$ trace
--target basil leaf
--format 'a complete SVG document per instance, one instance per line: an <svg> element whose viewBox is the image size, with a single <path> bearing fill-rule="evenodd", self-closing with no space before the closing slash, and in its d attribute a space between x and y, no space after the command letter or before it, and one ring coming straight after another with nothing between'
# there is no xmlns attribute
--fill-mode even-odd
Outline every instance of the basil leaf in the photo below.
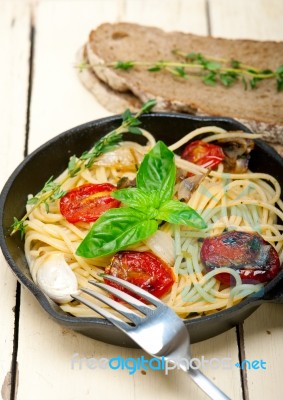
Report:
<svg viewBox="0 0 283 400"><path fill-rule="evenodd" d="M151 194L140 189L136 188L127 188L123 189L117 190L111 193L111 197L113 197L118 200L122 202L123 204L136 209L144 208L146 209L151 202Z"/></svg>
<svg viewBox="0 0 283 400"><path fill-rule="evenodd" d="M174 153L168 149L166 145L160 140L144 158L138 171L136 180L138 188L149 192L156 191L159 193L159 205L172 198L176 176L176 168L174 160Z"/></svg>
<svg viewBox="0 0 283 400"><path fill-rule="evenodd" d="M137 188L126 188L124 189L117 190L111 193L111 196L118 200L122 202L123 204L148 214L148 208L157 208L159 205L159 193L155 191L150 192Z"/></svg>
<svg viewBox="0 0 283 400"><path fill-rule="evenodd" d="M166 203L158 210L157 219L164 220L170 223L175 224L181 224L185 225L199 229L203 229L207 227L206 223L200 215L193 209L184 203L179 201L171 200Z"/></svg>
<svg viewBox="0 0 283 400"><path fill-rule="evenodd" d="M158 228L158 224L156 220L145 219L145 214L131 208L122 208L118 208L109 210L102 215L93 225L90 231L79 246L76 252L77 255L87 258L95 258L113 253L125 247L138 242L152 235Z"/></svg>

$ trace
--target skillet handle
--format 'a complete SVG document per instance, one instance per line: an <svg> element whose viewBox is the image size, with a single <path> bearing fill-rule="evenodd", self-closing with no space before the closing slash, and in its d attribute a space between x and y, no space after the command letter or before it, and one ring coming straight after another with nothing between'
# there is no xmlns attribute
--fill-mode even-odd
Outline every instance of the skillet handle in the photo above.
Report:
<svg viewBox="0 0 283 400"><path fill-rule="evenodd" d="M283 304L283 283L282 279L277 282L277 283L268 293L264 295L262 299L264 303L267 302L281 304Z"/></svg>

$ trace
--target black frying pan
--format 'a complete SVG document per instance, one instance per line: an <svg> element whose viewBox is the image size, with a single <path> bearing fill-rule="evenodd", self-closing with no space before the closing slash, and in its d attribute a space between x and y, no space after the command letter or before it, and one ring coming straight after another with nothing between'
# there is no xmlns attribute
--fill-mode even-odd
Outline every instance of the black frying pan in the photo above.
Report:
<svg viewBox="0 0 283 400"><path fill-rule="evenodd" d="M54 302L50 301L32 281L24 252L24 245L18 234L10 236L10 226L15 215L19 220L24 214L27 195L37 193L50 176L58 176L66 167L70 156L74 154L78 156L93 145L99 138L120 125L122 119L118 116L114 116L87 123L72 129L52 139L36 150L21 163L8 180L0 196L0 243L4 256L19 281L28 288L48 314L60 324L88 336L105 342L122 346L137 347L130 339L106 320L97 318L77 318L63 312ZM229 329L241 322L265 302L283 303L283 269L275 279L266 285L264 289L255 295L251 296L232 308L208 316L186 321L186 325L189 330L192 343L212 337ZM141 116L142 127L154 134L157 139L161 139L169 145L182 137L191 130L204 126L215 125L228 130L243 130L249 132L247 128L234 120L221 118L194 117L181 114L158 113ZM273 175L283 188L283 160L273 149L263 142L257 140L250 162L250 167L253 172L265 172ZM142 142L144 138L137 136L133 138ZM133 139L132 135L128 137L124 135L126 139Z"/></svg>

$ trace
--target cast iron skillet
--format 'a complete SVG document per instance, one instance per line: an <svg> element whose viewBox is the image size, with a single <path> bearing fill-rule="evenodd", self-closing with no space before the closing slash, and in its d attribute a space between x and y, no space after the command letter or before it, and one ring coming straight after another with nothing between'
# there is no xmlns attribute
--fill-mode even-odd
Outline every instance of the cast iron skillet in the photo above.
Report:
<svg viewBox="0 0 283 400"><path fill-rule="evenodd" d="M18 167L11 176L4 187L0 197L0 242L3 253L8 263L19 281L28 288L37 299L45 311L60 324L85 335L107 343L129 347L137 347L130 339L104 319L92 318L77 318L63 312L54 302L49 300L32 281L24 252L24 244L19 235L9 236L10 228L14 216L21 218L24 214L27 195L37 193L50 176L58 176L66 167L70 156L74 154L79 155L92 146L99 138L120 125L121 121L121 116L114 116L86 123L65 132L52 139L29 155ZM264 290L254 296L248 298L232 308L204 317L186 321L185 323L190 333L192 343L212 337L229 329L241 322L257 309L259 305L265 302L283 302L283 269L275 279L265 286ZM215 125L228 130L236 130L240 129L249 132L247 128L234 120L222 118L195 117L181 114L159 113L152 113L141 117L142 127L154 134L157 139L161 139L169 145L182 137L191 130L204 126ZM272 148L260 141L256 141L256 146L252 153L250 164L251 171L266 172L273 175L283 188L283 160ZM144 138L137 136L133 139L139 140L142 144ZM134 137L125 135L125 139Z"/></svg>

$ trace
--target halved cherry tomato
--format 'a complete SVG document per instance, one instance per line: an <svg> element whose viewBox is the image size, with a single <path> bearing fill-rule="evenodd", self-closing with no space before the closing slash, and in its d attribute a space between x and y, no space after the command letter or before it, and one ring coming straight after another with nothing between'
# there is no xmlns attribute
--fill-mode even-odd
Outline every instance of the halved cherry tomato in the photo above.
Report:
<svg viewBox="0 0 283 400"><path fill-rule="evenodd" d="M200 254L201 259L207 271L213 270L222 267L232 268L238 272L243 282L250 283L266 282L272 280L278 273L280 269L280 262L278 254L274 247L266 241L257 233L252 233L237 231L230 231L217 236L205 239L202 246ZM229 273L220 273L214 277L223 283L229 285L235 284L234 279Z"/></svg>
<svg viewBox="0 0 283 400"><path fill-rule="evenodd" d="M91 222L95 221L106 211L112 208L117 208L120 206L120 202L109 195L117 188L110 183L104 183L102 184L85 184L69 191L60 199L60 213L66 218L68 222L74 223L82 221L85 222Z"/></svg>
<svg viewBox="0 0 283 400"><path fill-rule="evenodd" d="M217 145L205 142L201 140L197 140L188 144L185 148L181 155L182 158L193 163L204 167L213 169L225 159L225 155L221 147Z"/></svg>
<svg viewBox="0 0 283 400"><path fill-rule="evenodd" d="M141 288L147 291L153 295L159 298L168 292L174 283L174 274L171 267L151 252L125 251L117 252L112 259L110 266L105 269L105 273L114 276L118 277L136 285ZM133 293L116 284L105 279L109 284L123 291L128 293L137 298L140 298Z"/></svg>

